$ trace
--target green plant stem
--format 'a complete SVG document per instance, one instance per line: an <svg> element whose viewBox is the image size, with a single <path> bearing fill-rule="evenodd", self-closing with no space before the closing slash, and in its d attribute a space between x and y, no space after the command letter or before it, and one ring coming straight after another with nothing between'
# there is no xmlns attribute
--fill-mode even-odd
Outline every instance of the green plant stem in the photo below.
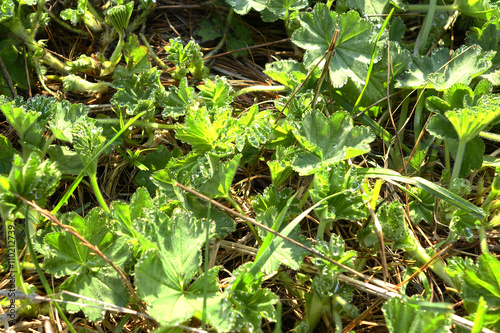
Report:
<svg viewBox="0 0 500 333"><path fill-rule="evenodd" d="M421 88L417 90L417 95L418 101L415 109L414 122L414 136L415 144L417 144L422 130L423 118L423 113L425 102L424 92Z"/></svg>
<svg viewBox="0 0 500 333"><path fill-rule="evenodd" d="M498 142L500 142L500 134L492 133L491 132L481 131L479 134L480 137L493 141Z"/></svg>
<svg viewBox="0 0 500 333"><path fill-rule="evenodd" d="M63 63L59 59L55 58L52 54L45 51L37 42L26 30L24 26L20 20L13 20L13 23L9 24L8 27L10 29L9 33L13 35L23 41L30 50L34 53L41 53L42 55L40 59L53 69L59 72L64 74L68 74Z"/></svg>
<svg viewBox="0 0 500 333"><path fill-rule="evenodd" d="M89 33L86 31L82 29L78 29L65 22L62 20L56 15L51 12L49 12L49 17L60 25L66 30L74 33L81 36L89 38L91 37Z"/></svg>
<svg viewBox="0 0 500 333"><path fill-rule="evenodd" d="M32 27L31 35L34 39L36 34L36 33L40 27L40 20L44 11L45 7L45 0L38 0L36 12L31 22L31 29Z"/></svg>
<svg viewBox="0 0 500 333"><path fill-rule="evenodd" d="M105 21L89 2L87 2L87 7L85 11L84 20L85 24L94 32L99 32L103 30L103 26L105 23Z"/></svg>
<svg viewBox="0 0 500 333"><path fill-rule="evenodd" d="M222 47L226 41L227 39L228 31L231 24L232 18L234 14L234 9L232 8L231 7L226 18L226 23L223 36L220 41L215 47L214 49L207 54L204 58L210 58L214 56Z"/></svg>
<svg viewBox="0 0 500 333"><path fill-rule="evenodd" d="M427 41L432 25L437 5L437 0L430 0L429 4L427 7L427 14L424 20L423 27L420 31L417 37L414 48L414 56L421 54L426 45Z"/></svg>
<svg viewBox="0 0 500 333"><path fill-rule="evenodd" d="M90 182L94 191L94 195L95 195L100 205L107 213L111 213L111 212L107 204L104 199L100 190L96 174L94 173L88 175L90 179Z"/></svg>
<svg viewBox="0 0 500 333"><path fill-rule="evenodd" d="M492 204L495 199L497 199L500 194L500 166L497 166L495 171L495 175L492 184L492 188L485 201L482 206L482 207L485 212L489 212L491 209Z"/></svg>
<svg viewBox="0 0 500 333"><path fill-rule="evenodd" d="M485 223L486 222L482 221L479 229L478 232L479 237L480 241L480 246L482 253L489 253L486 231L485 227Z"/></svg>
<svg viewBox="0 0 500 333"><path fill-rule="evenodd" d="M413 233L410 230L411 236L409 236L409 243L412 244L405 249L411 256L418 261L423 264L430 262L432 258L426 251L418 241ZM429 266L433 272L441 278L448 285L452 287L456 287L455 286L451 279L444 269L444 265L443 260L437 259Z"/></svg>
<svg viewBox="0 0 500 333"><path fill-rule="evenodd" d="M111 71L114 69L121 59L122 54L122 50L124 42L123 36L123 32L119 31L117 31L119 36L119 39L117 43L116 47L111 56L109 61L111 65L109 69L107 69Z"/></svg>
<svg viewBox="0 0 500 333"><path fill-rule="evenodd" d="M317 232L317 239L322 240L324 239L324 232L326 228L326 226L332 221L325 221L321 220L318 227Z"/></svg>
<svg viewBox="0 0 500 333"><path fill-rule="evenodd" d="M402 105L400 109L398 125L398 135L401 142L404 135L404 128L407 118L409 106L410 99L409 97L404 100Z"/></svg>
<svg viewBox="0 0 500 333"><path fill-rule="evenodd" d="M156 62L164 71L168 71L170 68L159 58L151 47L144 34L140 32L139 36L147 48L150 55Z"/></svg>
<svg viewBox="0 0 500 333"><path fill-rule="evenodd" d="M29 219L25 219L25 225L27 244L28 250L32 259L34 265L38 274L38 276L48 296L49 297L53 298L53 292L49 284L41 267L36 258L36 254L33 248L32 242L32 238L30 234L30 230ZM73 333L76 333L75 329L72 326L70 321L68 320L63 311L57 302L54 302L53 304L58 312L59 315L63 320L66 324L69 331Z"/></svg>
<svg viewBox="0 0 500 333"><path fill-rule="evenodd" d="M83 178L85 174L85 170L82 170L78 176L73 182L62 198L60 200L56 206L50 213L54 214L67 202L69 198L76 189L78 185ZM97 156L106 149L120 136L141 117L146 114L146 111L143 111L127 122L115 135L111 140L106 143Z"/></svg>
<svg viewBox="0 0 500 333"><path fill-rule="evenodd" d="M276 304L276 321L275 328L273 331L273 333L282 333L282 306L281 301L279 298Z"/></svg>
<svg viewBox="0 0 500 333"><path fill-rule="evenodd" d="M147 128L158 129L172 130L176 128L176 125L166 124L162 124L154 122L144 121L140 120L136 120L138 121L135 121L134 125ZM120 119L116 118L95 118L96 121L102 124L121 124L121 123Z"/></svg>
<svg viewBox="0 0 500 333"><path fill-rule="evenodd" d="M314 329L317 325L319 321L324 310L325 304L327 304L329 300L328 298L324 298L320 297L317 293L313 292L310 299L306 299L306 307L305 305L306 314L304 320L307 324L309 328L309 332L313 332Z"/></svg>
<svg viewBox="0 0 500 333"><path fill-rule="evenodd" d="M459 177L461 166L465 152L466 144L468 143L463 140L459 140L458 148L453 169L452 174L450 181L450 185L456 178L460 178Z"/></svg>
<svg viewBox="0 0 500 333"><path fill-rule="evenodd" d="M332 312L333 318L335 325L335 332L338 333L342 333L342 327L343 329L342 320L340 316L337 311L333 310Z"/></svg>
<svg viewBox="0 0 500 333"><path fill-rule="evenodd" d="M276 91L280 92L282 91L286 91L287 87L286 87L282 85L274 86L270 86L259 85L255 86L252 86L244 88L235 92L231 94L233 98L234 97L237 97L244 94L258 92L263 92Z"/></svg>
<svg viewBox="0 0 500 333"><path fill-rule="evenodd" d="M430 5L424 4L411 4L407 6L407 11L412 12L412 11L423 12L428 12L430 8L429 9ZM445 11L450 11L454 12L455 11L460 10L459 6L453 5L436 5L434 9L436 11L442 12Z"/></svg>

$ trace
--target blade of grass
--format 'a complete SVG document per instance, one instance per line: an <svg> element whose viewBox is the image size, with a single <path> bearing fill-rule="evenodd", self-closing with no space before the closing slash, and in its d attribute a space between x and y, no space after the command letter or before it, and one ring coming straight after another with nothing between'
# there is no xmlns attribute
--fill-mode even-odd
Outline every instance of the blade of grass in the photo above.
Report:
<svg viewBox="0 0 500 333"><path fill-rule="evenodd" d="M356 171L360 175L373 178L378 178L400 182L415 186L416 186L446 202L457 207L474 216L480 219L484 219L486 215L483 209L480 208L471 203L452 192L421 177L406 177L393 170L380 168L361 168Z"/></svg>
<svg viewBox="0 0 500 333"><path fill-rule="evenodd" d="M375 40L368 69L367 75L364 86L355 103L351 111L351 115L357 113L359 104L365 91L366 91L370 78L373 68L375 62L375 58L377 51L378 47L377 45L383 33L384 32L395 9L395 7L393 7L386 18Z"/></svg>
<svg viewBox="0 0 500 333"><path fill-rule="evenodd" d="M110 141L105 144L102 148L94 157L89 163L89 164L85 166L76 179L72 183L69 188L51 212L51 214L56 214L63 205L66 204L70 197L76 189L81 181L84 177L86 173L87 166L96 158L106 149L123 133L131 126L141 117L148 111L144 111L129 120L113 137Z"/></svg>
<svg viewBox="0 0 500 333"><path fill-rule="evenodd" d="M194 195L207 202L211 202L215 206L253 224L258 227L271 233L277 236L282 240L284 240L311 253L316 256L329 262L357 276L366 281L368 281L382 288L387 292L394 292L394 290L382 281L361 273L349 267L335 261L312 248L306 246L299 242L284 235L290 233L296 224L297 223L304 218L315 208L324 201L330 199L330 196L324 198L314 205L303 212L298 216L280 233L267 226L262 224L223 205L218 202L213 200L208 197L175 181L172 185L180 188Z"/></svg>

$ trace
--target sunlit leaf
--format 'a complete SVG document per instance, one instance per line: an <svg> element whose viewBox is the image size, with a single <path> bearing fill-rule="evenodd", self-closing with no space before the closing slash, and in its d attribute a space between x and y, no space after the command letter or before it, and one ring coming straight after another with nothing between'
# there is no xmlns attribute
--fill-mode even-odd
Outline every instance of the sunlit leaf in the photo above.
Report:
<svg viewBox="0 0 500 333"><path fill-rule="evenodd" d="M294 32L292 36L292 41L300 47L306 50L304 61L305 65L309 69L319 62L329 48L334 34L335 29L341 29L335 47L335 54L332 58L329 64L330 78L333 87L340 87L344 85L348 78L358 84L364 83L366 78L369 63L371 58L373 46L371 37L373 29L372 23L366 20L361 18L357 12L351 11L341 14L331 11L322 3L317 3L311 13L302 13L300 16L301 27ZM320 69L323 67L324 63L320 65Z"/></svg>
<svg viewBox="0 0 500 333"><path fill-rule="evenodd" d="M303 153L299 154L293 163L293 168L303 175L311 174L321 166L326 165L334 164L344 159L355 157L370 151L369 143L374 140L374 136L368 128L360 126L353 126L353 121L348 113L339 111L335 113L328 119L320 112L316 110L312 110L307 112L301 121L293 122L294 134L298 141L305 150Z"/></svg>
<svg viewBox="0 0 500 333"><path fill-rule="evenodd" d="M483 73L491 67L491 60L494 56L494 52L483 51L480 46L473 45L468 47L463 46L452 52L447 49L440 49L436 51L429 57L421 56L413 57L413 61L409 71L408 71L398 79L396 87L401 88L423 88L421 87L433 88L437 90L445 90L457 83L462 83L468 85L472 79Z"/></svg>

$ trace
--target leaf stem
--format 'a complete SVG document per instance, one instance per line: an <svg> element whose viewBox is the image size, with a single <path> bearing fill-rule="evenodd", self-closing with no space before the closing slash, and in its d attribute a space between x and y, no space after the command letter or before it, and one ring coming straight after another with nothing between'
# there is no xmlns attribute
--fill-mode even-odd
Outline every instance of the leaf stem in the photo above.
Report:
<svg viewBox="0 0 500 333"><path fill-rule="evenodd" d="M135 121L134 125L147 128L160 129L172 130L176 128L176 125L166 124L162 124L160 123L138 120L136 121ZM96 121L102 124L121 124L121 123L120 119L116 118L95 118Z"/></svg>
<svg viewBox="0 0 500 333"><path fill-rule="evenodd" d="M100 205L107 213L111 213L111 212L103 196L98 183L97 177L95 173L88 174L88 175L90 179L90 182L94 191L94 193Z"/></svg>
<svg viewBox="0 0 500 333"><path fill-rule="evenodd" d="M417 92L417 96L418 100L417 104L415 108L414 125L414 132L415 144L421 145L419 140L421 131L422 131L423 115L423 111L425 103L424 89L418 89Z"/></svg>
<svg viewBox="0 0 500 333"><path fill-rule="evenodd" d="M407 11L411 11L426 12L430 10L430 3L429 5L425 4L411 4L407 6ZM459 6L453 4L451 5L436 5L435 7L435 11L443 12L444 11L460 11L460 10Z"/></svg>
<svg viewBox="0 0 500 333"><path fill-rule="evenodd" d="M252 86L244 88L235 92L231 94L233 98L234 97L237 97L244 94L258 92L278 91L279 92L284 91L287 89L284 85L272 86L256 85L258 86Z"/></svg>
<svg viewBox="0 0 500 333"><path fill-rule="evenodd" d="M437 0L430 0L429 5L424 6L426 7L427 15L424 20L423 27L420 31L417 37L414 47L414 56L421 54L426 45L428 37L429 36L433 21L434 21L434 17L437 5Z"/></svg>
<svg viewBox="0 0 500 333"><path fill-rule="evenodd" d="M493 141L498 142L500 142L500 134L493 133L485 131L481 131L479 134L480 137Z"/></svg>
<svg viewBox="0 0 500 333"><path fill-rule="evenodd" d="M453 169L452 175L450 180L450 184L457 178L459 177L461 166L465 152L466 144L468 143L463 140L459 140L459 143L456 157Z"/></svg>

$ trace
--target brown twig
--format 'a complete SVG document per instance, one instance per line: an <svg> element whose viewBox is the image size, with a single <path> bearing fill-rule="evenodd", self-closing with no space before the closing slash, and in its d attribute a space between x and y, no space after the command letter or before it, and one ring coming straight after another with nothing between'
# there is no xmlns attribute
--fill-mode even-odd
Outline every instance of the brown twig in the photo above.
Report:
<svg viewBox="0 0 500 333"><path fill-rule="evenodd" d="M81 242L81 244L87 247L112 267L118 274L122 280L125 284L130 294L138 306L140 310L140 312L147 313L147 311L143 306L134 288L128 279L123 271L118 267L103 253L95 246L89 242L78 233L73 227L66 225L59 221L57 217L47 210L40 207L35 203L26 199L19 195L15 194L15 196L31 207L36 211L53 223L57 225L76 238ZM153 321L154 325L158 325L157 323Z"/></svg>
<svg viewBox="0 0 500 333"><path fill-rule="evenodd" d="M13 83L7 70L1 57L0 55L0 69L5 79L13 97L16 97L17 95Z"/></svg>

